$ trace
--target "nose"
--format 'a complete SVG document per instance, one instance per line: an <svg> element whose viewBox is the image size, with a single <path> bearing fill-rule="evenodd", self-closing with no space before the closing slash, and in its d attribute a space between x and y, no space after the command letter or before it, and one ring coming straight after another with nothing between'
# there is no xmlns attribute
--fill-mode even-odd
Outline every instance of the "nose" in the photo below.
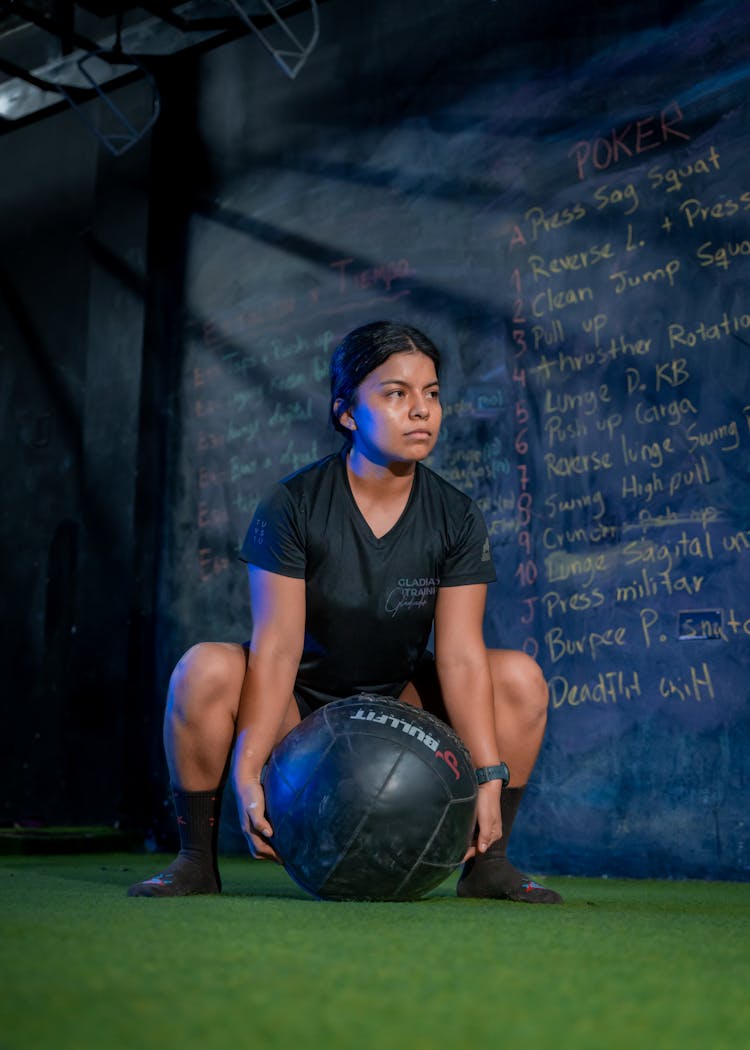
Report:
<svg viewBox="0 0 750 1050"><path fill-rule="evenodd" d="M425 419L429 416L429 405L424 396L420 394L416 394L410 410L410 415L416 418Z"/></svg>

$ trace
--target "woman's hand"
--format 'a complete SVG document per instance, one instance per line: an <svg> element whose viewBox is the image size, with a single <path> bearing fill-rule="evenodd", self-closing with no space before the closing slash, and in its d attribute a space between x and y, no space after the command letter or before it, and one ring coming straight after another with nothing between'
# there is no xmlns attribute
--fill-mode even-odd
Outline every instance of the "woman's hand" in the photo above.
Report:
<svg viewBox="0 0 750 1050"><path fill-rule="evenodd" d="M274 834L265 812L265 796L259 777L240 783L234 781L234 789L238 805L240 825L252 856L259 859L271 859L280 863L280 858L267 840Z"/></svg>
<svg viewBox="0 0 750 1050"><path fill-rule="evenodd" d="M502 834L502 823L500 811L500 798L502 786L502 781L496 780L481 785L478 790L477 807L477 829L476 841L468 849L463 859L465 861L472 857L485 852L495 841L499 840Z"/></svg>

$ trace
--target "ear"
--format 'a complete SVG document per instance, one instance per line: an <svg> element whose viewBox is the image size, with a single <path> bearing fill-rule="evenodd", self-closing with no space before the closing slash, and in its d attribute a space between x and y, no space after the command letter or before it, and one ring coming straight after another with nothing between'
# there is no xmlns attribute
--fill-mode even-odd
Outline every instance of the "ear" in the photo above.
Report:
<svg viewBox="0 0 750 1050"><path fill-rule="evenodd" d="M343 427L354 432L357 428L356 422L351 412L351 407L343 408L344 404L343 399L339 398L334 401L333 409L336 417Z"/></svg>

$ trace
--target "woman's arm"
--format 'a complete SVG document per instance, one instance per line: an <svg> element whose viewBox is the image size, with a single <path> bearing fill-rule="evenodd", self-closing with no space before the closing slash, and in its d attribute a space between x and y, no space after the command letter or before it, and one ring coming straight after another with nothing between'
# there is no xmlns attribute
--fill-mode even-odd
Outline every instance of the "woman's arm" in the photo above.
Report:
<svg viewBox="0 0 750 1050"><path fill-rule="evenodd" d="M265 815L265 801L260 782L262 769L277 741L288 705L293 701L293 688L302 655L305 623L305 582L250 566L249 573L253 626L250 653L238 709L233 767L233 781L240 811L240 818L252 852L261 856L274 856L273 851L256 834L269 835L273 832Z"/></svg>
<svg viewBox="0 0 750 1050"><path fill-rule="evenodd" d="M435 614L435 651L437 671L445 706L452 726L469 749L475 767L495 765L500 761L496 733L492 684L487 653L482 630L486 596L486 584L440 588L438 592ZM477 815L479 827L477 847L482 853L501 835L500 798L502 782L495 779L479 787Z"/></svg>

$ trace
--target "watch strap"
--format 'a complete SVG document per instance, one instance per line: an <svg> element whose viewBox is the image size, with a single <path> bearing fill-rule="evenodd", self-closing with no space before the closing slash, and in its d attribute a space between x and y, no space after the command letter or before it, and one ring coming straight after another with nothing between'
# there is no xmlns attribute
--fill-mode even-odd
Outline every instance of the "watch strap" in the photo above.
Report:
<svg viewBox="0 0 750 1050"><path fill-rule="evenodd" d="M504 761L496 765L481 767L475 770L477 781L479 785L495 780L501 780L506 787L510 779L510 773L507 765Z"/></svg>

